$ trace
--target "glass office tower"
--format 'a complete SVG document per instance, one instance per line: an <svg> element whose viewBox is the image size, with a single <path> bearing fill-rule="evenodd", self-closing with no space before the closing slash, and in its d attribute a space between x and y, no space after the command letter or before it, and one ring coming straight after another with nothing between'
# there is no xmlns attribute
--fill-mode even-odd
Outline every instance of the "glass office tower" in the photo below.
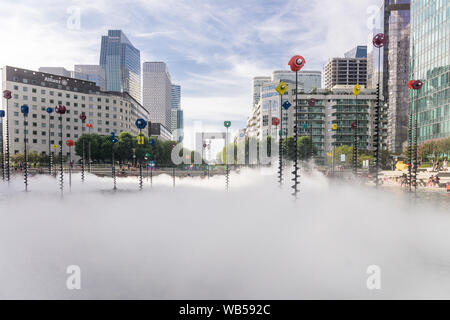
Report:
<svg viewBox="0 0 450 320"><path fill-rule="evenodd" d="M411 58L410 79L421 80L424 84L421 90L410 90L410 109L418 111L418 140L419 144L430 140L450 137L450 112L449 108L450 94L450 0L412 0L411 5L411 41L410 50Z"/></svg>
<svg viewBox="0 0 450 320"><path fill-rule="evenodd" d="M141 76L140 55L140 51L136 49L121 30L108 30L108 36L102 36L100 58L100 65L105 71L106 91L127 92L138 102L141 102Z"/></svg>

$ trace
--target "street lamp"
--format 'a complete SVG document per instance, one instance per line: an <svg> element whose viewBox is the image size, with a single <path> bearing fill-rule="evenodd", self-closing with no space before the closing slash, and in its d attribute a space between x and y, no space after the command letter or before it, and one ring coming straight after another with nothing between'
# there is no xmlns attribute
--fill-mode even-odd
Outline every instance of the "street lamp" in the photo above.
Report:
<svg viewBox="0 0 450 320"><path fill-rule="evenodd" d="M24 117L24 177L25 191L28 191L28 170L27 151L27 126L28 122L27 121L27 117L29 112L29 108L28 105L22 105L20 110Z"/></svg>
<svg viewBox="0 0 450 320"><path fill-rule="evenodd" d="M288 64L292 70L290 71L295 71L296 77L295 103L295 115L294 134L294 138L295 142L294 147L294 152L295 156L294 163L294 171L292 172L294 176L293 180L294 184L292 187L294 190L292 195L294 195L295 199L297 198L299 181L298 180L300 176L298 172L298 144L297 146L298 140L298 103L298 73L304 66L306 62L302 56L296 55L291 58Z"/></svg>

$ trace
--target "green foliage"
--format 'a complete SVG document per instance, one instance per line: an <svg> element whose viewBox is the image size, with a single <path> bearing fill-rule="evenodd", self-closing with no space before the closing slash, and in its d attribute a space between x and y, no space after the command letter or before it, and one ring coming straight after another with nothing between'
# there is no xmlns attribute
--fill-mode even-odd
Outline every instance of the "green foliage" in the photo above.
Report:
<svg viewBox="0 0 450 320"><path fill-rule="evenodd" d="M155 161L158 166L172 166L173 164L171 160L172 145L177 143L173 141L162 141L155 137L144 137L144 144L140 146L137 142L137 138L128 132L123 132L119 134L117 143L113 145L109 136L104 136L96 134L84 134L79 138L75 144L75 151L77 155L81 157L83 153L83 140L84 144L85 156L88 157L88 152L89 140L91 143L91 159L94 161L111 161L113 147L114 149L115 159L121 163L134 162L133 154L136 156L136 161L143 161L146 153L150 154L149 160ZM184 154L190 154L191 150L183 149ZM154 145L149 144L150 139L154 139Z"/></svg>

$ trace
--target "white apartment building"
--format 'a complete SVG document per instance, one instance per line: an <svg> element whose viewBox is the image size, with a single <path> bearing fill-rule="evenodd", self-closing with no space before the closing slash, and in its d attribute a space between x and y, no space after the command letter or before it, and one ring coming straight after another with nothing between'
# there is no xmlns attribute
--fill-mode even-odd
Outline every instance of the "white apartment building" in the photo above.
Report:
<svg viewBox="0 0 450 320"><path fill-rule="evenodd" d="M46 112L46 108L61 105L67 107L67 113L63 115L62 136L64 151L66 151L65 140L70 139L76 141L83 133L87 133L88 129L79 118L81 114L85 114L87 118L85 122L93 124L92 133L103 135L108 135L112 132L119 134L125 130L135 135L139 132L135 125L136 118L150 119L148 111L127 93L120 93L102 92L94 82L87 81L24 69L7 66L2 71L2 90L10 90L13 96L8 102L7 118L9 119L10 145L11 154L24 152L24 117L19 108L26 104L29 108L29 113L27 119L27 128L28 150L48 154L48 144L50 138L50 144L59 144L61 140L59 115L54 112L50 115ZM6 109L6 99L2 100L3 109Z"/></svg>

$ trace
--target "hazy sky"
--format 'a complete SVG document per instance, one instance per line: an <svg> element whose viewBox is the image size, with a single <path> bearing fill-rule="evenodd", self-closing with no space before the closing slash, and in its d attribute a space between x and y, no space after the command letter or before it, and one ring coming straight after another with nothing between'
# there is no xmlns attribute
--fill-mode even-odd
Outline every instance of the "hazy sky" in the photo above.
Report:
<svg viewBox="0 0 450 320"><path fill-rule="evenodd" d="M122 1L108 0L51 1L47 0L1 0L0 23L0 34L3 44L0 53L0 64L35 69L41 66L62 66L72 70L74 64L99 64L100 38L109 29L121 29L141 52L141 61L166 61L174 83L182 85L182 106L185 111L185 127L188 141L194 124L201 125L207 130L223 130L223 120L232 120L234 130L244 127L250 109L252 96L251 80L253 76L270 75L273 69L288 69L287 62L293 54L301 54L308 60L305 69L322 70L323 66L330 57L339 56L356 45L366 44L375 6L382 2L378 0L325 0L307 1L303 0L273 1L143 0Z"/></svg>

